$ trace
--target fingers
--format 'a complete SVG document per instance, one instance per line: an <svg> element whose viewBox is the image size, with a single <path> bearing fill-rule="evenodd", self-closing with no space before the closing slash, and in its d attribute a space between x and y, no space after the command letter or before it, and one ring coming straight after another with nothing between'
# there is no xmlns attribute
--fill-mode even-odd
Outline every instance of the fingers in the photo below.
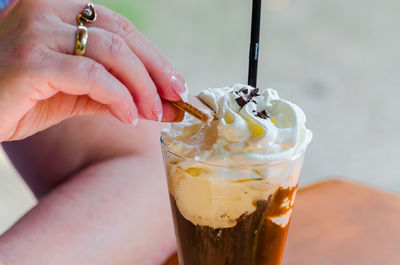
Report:
<svg viewBox="0 0 400 265"><path fill-rule="evenodd" d="M182 111L174 107L168 107L162 104L161 100L157 92L157 89L147 70L139 59L132 51L124 40L118 35L99 28L89 28L89 38L85 56L94 60L105 67L109 73L113 75L124 84L128 88L132 95L139 112L144 118L159 121L172 121L167 119L163 119L163 115L173 118L180 116ZM49 43L52 48L63 53L70 53L77 27L63 23L56 28L63 29L53 33L54 38Z"/></svg>
<svg viewBox="0 0 400 265"><path fill-rule="evenodd" d="M185 113L185 112L179 109L168 102L164 100L162 102L164 113L164 115L162 121L167 122L179 122L183 120Z"/></svg>
<svg viewBox="0 0 400 265"><path fill-rule="evenodd" d="M147 119L161 121L163 114L162 104L155 85L145 67L135 54L131 51L125 41L118 35L109 32L99 28L90 28L89 31L90 40L88 43L86 56L96 61L104 66L109 72L120 80L129 89L140 114ZM75 31L75 27L71 26L73 32Z"/></svg>
<svg viewBox="0 0 400 265"><path fill-rule="evenodd" d="M70 55L66 55L50 51L52 60L51 64L47 64L41 72L46 73L46 76L43 76L44 80L48 80L48 85L59 91L72 95L86 95L95 101L108 106L110 112L122 122L131 123L136 124L138 117L138 112L131 95L127 88L116 78L112 75L100 64L88 58Z"/></svg>
<svg viewBox="0 0 400 265"><path fill-rule="evenodd" d="M151 42L144 37L128 19L100 5L96 5L98 16L96 22L92 23L89 27L98 27L118 35L125 40L130 49L134 52L141 61L153 80L158 90L159 95L164 99L172 101L183 100L187 100L187 90L184 79L175 71L171 65L159 51L154 46ZM76 23L70 14L77 14L86 6L79 0L74 3L68 2L68 7L59 14L62 20L73 25Z"/></svg>

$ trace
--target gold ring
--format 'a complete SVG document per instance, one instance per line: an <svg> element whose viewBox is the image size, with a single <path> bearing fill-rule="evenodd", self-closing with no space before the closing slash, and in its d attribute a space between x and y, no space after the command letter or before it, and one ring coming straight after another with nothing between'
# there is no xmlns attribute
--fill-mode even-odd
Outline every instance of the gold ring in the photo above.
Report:
<svg viewBox="0 0 400 265"><path fill-rule="evenodd" d="M84 22L92 23L93 22L97 19L97 13L94 4L90 3L88 3L88 7L83 10L76 18L78 25L83 25Z"/></svg>
<svg viewBox="0 0 400 265"><path fill-rule="evenodd" d="M80 56L84 56L85 54L87 41L88 39L88 31L87 27L79 25L77 29L76 35L76 39L75 52L74 54Z"/></svg>
<svg viewBox="0 0 400 265"><path fill-rule="evenodd" d="M88 29L84 24L85 22L90 23L94 22L97 18L97 13L94 5L95 4L89 3L87 8L84 9L76 18L76 20L78 24L76 35L76 42L75 47L74 54L79 56L83 56L85 55L86 47L88 39Z"/></svg>

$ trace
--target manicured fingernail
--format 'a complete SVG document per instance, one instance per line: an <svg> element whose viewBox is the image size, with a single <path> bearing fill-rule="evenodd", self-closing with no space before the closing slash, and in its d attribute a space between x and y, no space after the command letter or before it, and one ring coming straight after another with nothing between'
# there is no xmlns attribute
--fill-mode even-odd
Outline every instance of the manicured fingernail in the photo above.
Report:
<svg viewBox="0 0 400 265"><path fill-rule="evenodd" d="M160 97L157 95L155 98L153 106L153 113L157 118L158 122L161 122L162 120L163 114L162 103Z"/></svg>
<svg viewBox="0 0 400 265"><path fill-rule="evenodd" d="M185 81L181 75L178 72L174 71L172 73L171 80L171 84L172 88L180 97L183 101L187 101L188 95L188 90Z"/></svg>
<svg viewBox="0 0 400 265"><path fill-rule="evenodd" d="M129 112L129 120L132 124L136 125L137 123L138 117L137 113L137 109L135 105L136 104L132 104Z"/></svg>

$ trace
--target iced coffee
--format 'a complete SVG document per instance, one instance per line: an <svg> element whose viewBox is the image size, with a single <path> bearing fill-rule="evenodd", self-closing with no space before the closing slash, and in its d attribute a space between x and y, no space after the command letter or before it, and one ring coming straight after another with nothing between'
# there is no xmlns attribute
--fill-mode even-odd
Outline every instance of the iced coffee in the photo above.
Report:
<svg viewBox="0 0 400 265"><path fill-rule="evenodd" d="M260 89L238 84L231 87L208 89L199 94L200 99L214 110L218 118L209 127L187 114L181 123L173 124L162 132L162 145L176 235L180 265L279 265L282 256L291 215L304 153L312 137L311 132L305 126L306 119L302 110L296 105L280 98L274 89Z"/></svg>

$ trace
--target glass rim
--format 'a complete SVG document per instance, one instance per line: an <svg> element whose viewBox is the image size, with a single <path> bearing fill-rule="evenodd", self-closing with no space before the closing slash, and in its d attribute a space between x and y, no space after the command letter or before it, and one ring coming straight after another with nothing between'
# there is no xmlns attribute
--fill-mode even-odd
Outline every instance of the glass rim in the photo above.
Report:
<svg viewBox="0 0 400 265"><path fill-rule="evenodd" d="M273 166L282 164L292 162L303 156L307 148L308 147L305 147L297 154L287 159L285 159L274 161L257 162L253 163L240 164L236 163L235 165L224 164L218 163L213 163L204 161L200 161L195 159L192 157L186 157L175 152L168 147L165 143L163 139L163 136L161 134L160 139L161 147L169 153L179 158L187 160L206 165L215 167L234 168L241 168L253 166Z"/></svg>

